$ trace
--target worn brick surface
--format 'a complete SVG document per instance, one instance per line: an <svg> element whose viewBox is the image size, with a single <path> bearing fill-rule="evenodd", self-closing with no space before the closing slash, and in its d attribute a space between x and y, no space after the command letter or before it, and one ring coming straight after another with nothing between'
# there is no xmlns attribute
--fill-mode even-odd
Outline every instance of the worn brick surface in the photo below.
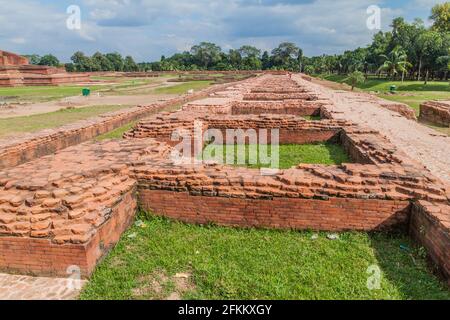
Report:
<svg viewBox="0 0 450 320"><path fill-rule="evenodd" d="M420 105L420 119L426 121L440 125L450 127L450 101L427 101Z"/></svg>
<svg viewBox="0 0 450 320"><path fill-rule="evenodd" d="M181 111L154 115L141 121L125 135L125 140L80 144L18 166L5 168L0 173L0 269L41 274L63 274L72 263L81 266L84 276L89 276L98 260L114 244L131 221L138 202L134 194L137 190L140 204L158 214L189 222L202 223L213 222L225 225L328 230L377 230L398 227L407 228L428 250L432 259L448 277L449 223L449 203L450 191L447 181L437 178L419 162L411 158L377 130L336 116L331 101L317 93L312 93L306 81L298 82L282 75L265 75L211 91L208 99L185 104ZM226 166L210 162L198 163L192 157L189 163L176 163L170 156L177 141L171 141L172 132L181 128L193 133L195 120L202 120L201 133L209 128L223 131L240 128L260 130L274 128L280 129L280 143L300 143L330 141L342 144L355 163L331 166L315 165L301 165L264 176L259 170ZM326 119L320 121L307 121L299 115L320 114Z"/></svg>

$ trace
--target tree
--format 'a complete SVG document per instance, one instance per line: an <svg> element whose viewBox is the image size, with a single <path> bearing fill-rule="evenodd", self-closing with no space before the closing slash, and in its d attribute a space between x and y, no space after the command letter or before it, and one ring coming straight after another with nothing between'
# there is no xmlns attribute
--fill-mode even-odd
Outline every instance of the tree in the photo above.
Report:
<svg viewBox="0 0 450 320"><path fill-rule="evenodd" d="M106 54L106 58L110 61L114 68L114 71L119 71L117 72L123 71L124 66L124 62L122 57L120 53L114 52L115 53L110 53Z"/></svg>
<svg viewBox="0 0 450 320"><path fill-rule="evenodd" d="M392 40L392 35L389 31L385 33L381 31L374 35L372 43L369 47L366 59L367 64L369 68L372 72L378 72L379 66L383 64L383 58L380 56L388 52L389 47Z"/></svg>
<svg viewBox="0 0 450 320"><path fill-rule="evenodd" d="M283 42L285 43L282 43L276 48L272 51L274 61L276 65L284 67L289 67L291 64L292 60L298 58L299 50L299 48L293 43L287 42Z"/></svg>
<svg viewBox="0 0 450 320"><path fill-rule="evenodd" d="M433 30L441 32L450 32L450 2L446 2L444 3L435 5L432 9L432 14L431 12L430 20L434 21L433 27L432 25Z"/></svg>
<svg viewBox="0 0 450 320"><path fill-rule="evenodd" d="M215 44L207 42L203 42L198 45L196 45L191 48L191 53L194 57L196 61L206 69L219 62L220 58L221 48Z"/></svg>
<svg viewBox="0 0 450 320"><path fill-rule="evenodd" d="M92 68L91 59L84 54L83 52L77 50L71 58L75 67L75 70L78 71L84 72L88 71L92 71Z"/></svg>
<svg viewBox="0 0 450 320"><path fill-rule="evenodd" d="M76 72L76 68L74 64L72 63L66 63L65 66L65 70L68 72Z"/></svg>
<svg viewBox="0 0 450 320"><path fill-rule="evenodd" d="M298 56L297 58L299 65L299 72L302 72L303 66L303 58L304 58L303 54L303 50L299 48L298 52Z"/></svg>
<svg viewBox="0 0 450 320"><path fill-rule="evenodd" d="M36 54L32 54L30 55L24 55L24 57L26 57L29 61L30 64L35 65L39 65L39 63L41 59L42 58L38 55Z"/></svg>
<svg viewBox="0 0 450 320"><path fill-rule="evenodd" d="M359 71L355 71L351 73L350 73L344 81L345 82L351 85L351 90L353 91L357 84L365 82L365 78L364 73L363 73Z"/></svg>
<svg viewBox="0 0 450 320"><path fill-rule="evenodd" d="M396 75L401 72L402 74L402 83L404 79L404 74L411 65L407 60L407 56L404 50L400 47L396 47L387 55L382 54L381 56L384 60L383 65L379 69L379 71L386 71L390 77L391 75L394 80Z"/></svg>
<svg viewBox="0 0 450 320"><path fill-rule="evenodd" d="M304 68L304 72L309 75L313 75L315 72L315 68L311 65L306 65Z"/></svg>
<svg viewBox="0 0 450 320"><path fill-rule="evenodd" d="M114 66L112 63L106 56L99 52L97 52L92 56L91 60L92 60L94 65L97 66L98 71L114 71Z"/></svg>
<svg viewBox="0 0 450 320"><path fill-rule="evenodd" d="M442 50L443 43L443 39L442 35L438 32L430 30L425 31L416 39L416 48L419 59L418 75L417 80L420 80L422 67L425 66L427 70L425 81L426 83L428 78L428 73L431 66L436 60Z"/></svg>
<svg viewBox="0 0 450 320"><path fill-rule="evenodd" d="M131 56L126 56L124 63L124 71L127 72L134 72L138 70L138 67L134 60Z"/></svg>
<svg viewBox="0 0 450 320"><path fill-rule="evenodd" d="M49 54L45 55L40 59L40 60L38 64L40 65L58 67L60 64L58 58L53 55Z"/></svg>
<svg viewBox="0 0 450 320"><path fill-rule="evenodd" d="M249 45L245 45L238 49L238 50L242 58L259 58L261 54L261 50Z"/></svg>
<svg viewBox="0 0 450 320"><path fill-rule="evenodd" d="M242 57L240 52L239 51L239 50L230 49L228 55L228 60L231 65L235 70L239 70L241 68L242 62Z"/></svg>
<svg viewBox="0 0 450 320"><path fill-rule="evenodd" d="M267 70L271 68L272 66L271 60L268 52L266 51L265 50L262 56L262 68L263 70Z"/></svg>

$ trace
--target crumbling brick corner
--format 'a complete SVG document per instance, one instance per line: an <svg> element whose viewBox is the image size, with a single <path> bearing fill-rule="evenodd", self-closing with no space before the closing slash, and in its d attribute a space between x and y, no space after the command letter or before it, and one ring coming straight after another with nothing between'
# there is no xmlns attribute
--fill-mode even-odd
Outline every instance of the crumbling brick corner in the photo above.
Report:
<svg viewBox="0 0 450 320"><path fill-rule="evenodd" d="M420 120L427 121L439 125L447 127L450 127L450 101L427 101L420 105Z"/></svg>

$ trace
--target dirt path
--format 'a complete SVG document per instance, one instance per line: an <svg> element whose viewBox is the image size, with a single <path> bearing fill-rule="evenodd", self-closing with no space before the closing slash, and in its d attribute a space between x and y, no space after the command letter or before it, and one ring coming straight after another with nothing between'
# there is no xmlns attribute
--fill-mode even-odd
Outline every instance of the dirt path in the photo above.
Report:
<svg viewBox="0 0 450 320"><path fill-rule="evenodd" d="M395 145L413 159L419 161L426 167L436 176L444 180L450 181L450 137L442 134L417 122L405 118L392 111L380 107L377 103L377 99L366 93L359 93L344 91L337 91L318 84L309 82L302 79L299 76L295 78L298 82L316 92L320 95L329 99L332 103L329 108L334 112L335 118L347 119L356 123L365 125L385 135Z"/></svg>

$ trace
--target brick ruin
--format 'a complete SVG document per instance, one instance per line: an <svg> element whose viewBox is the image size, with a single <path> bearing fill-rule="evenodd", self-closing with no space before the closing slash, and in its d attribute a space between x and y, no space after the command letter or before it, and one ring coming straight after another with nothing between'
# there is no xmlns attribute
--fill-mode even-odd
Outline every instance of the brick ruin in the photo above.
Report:
<svg viewBox="0 0 450 320"><path fill-rule="evenodd" d="M30 65L27 59L16 54L0 50L0 87L11 87L27 85L56 85L81 82L89 82L91 77L87 74L75 73L67 73L64 68L59 68L46 66Z"/></svg>
<svg viewBox="0 0 450 320"><path fill-rule="evenodd" d="M440 125L446 127L450 127L450 101L427 101L420 105L420 119L426 121Z"/></svg>
<svg viewBox="0 0 450 320"><path fill-rule="evenodd" d="M380 133L344 120L335 120L326 107L332 103L309 92L303 80L281 75L265 75L208 91L208 98L186 103L180 111L158 113L142 120L119 141L85 142L19 165L5 166L0 173L0 269L4 271L49 275L65 275L68 266L79 265L86 278L91 274L100 258L114 245L131 222L138 206L159 215L191 223L213 223L230 226L267 228L310 229L329 231L358 230L362 231L402 229L410 233L428 252L431 258L448 281L450 273L450 189L448 184L429 173L423 166L405 155ZM175 129L195 132L195 121L202 121L201 131L236 129L280 129L280 143L305 143L331 141L342 145L354 163L330 166L302 164L266 176L256 169L228 166L212 162L175 162L171 156L177 141L172 141L171 135ZM320 115L322 120L307 121L303 116Z"/></svg>

